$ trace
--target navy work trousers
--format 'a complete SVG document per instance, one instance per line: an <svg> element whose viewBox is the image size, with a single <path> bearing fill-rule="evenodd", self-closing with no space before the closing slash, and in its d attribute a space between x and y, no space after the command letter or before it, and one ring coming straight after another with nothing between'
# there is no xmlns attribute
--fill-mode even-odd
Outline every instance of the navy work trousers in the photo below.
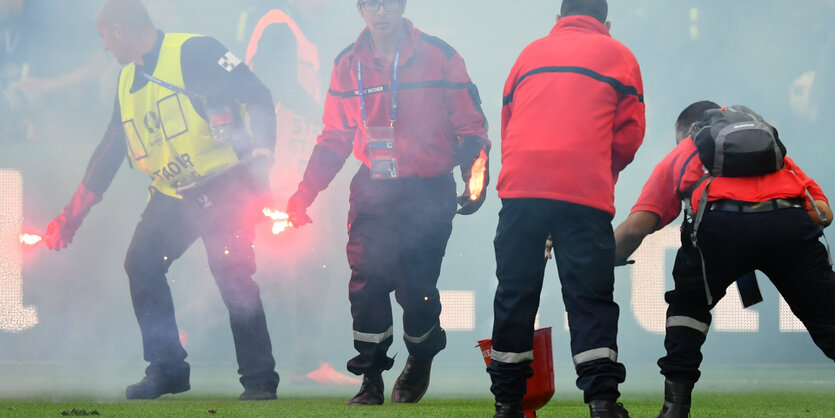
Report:
<svg viewBox="0 0 835 418"><path fill-rule="evenodd" d="M355 374L374 373L392 368L393 360L387 356L387 350L392 343L393 334L392 309L389 296L392 291L403 310L404 341L410 354L431 358L446 346L446 336L440 325L441 304L437 284L457 205L455 183L451 173L440 177L423 179L414 177L392 180L372 180L368 169L364 164L354 177L351 184L347 254L352 273L349 284L349 297L353 319L354 345L359 354L348 362L347 369Z"/></svg>
<svg viewBox="0 0 835 418"><path fill-rule="evenodd" d="M180 342L171 292L165 276L171 263L182 255L197 238L202 238L207 252L209 267L229 313L241 383L245 386L255 385L278 386L278 377L258 285L251 279L256 267L252 245L254 237L254 218L246 214L250 197L246 184L223 180L191 199L178 199L153 191L149 202L137 226L125 260L134 310L140 327L144 350L144 359L149 362L148 373L162 372L171 365L183 362L187 355Z"/></svg>
<svg viewBox="0 0 835 418"><path fill-rule="evenodd" d="M620 394L617 387L625 378L625 368L617 360L617 323L620 309L613 299L614 277L614 239L610 216L607 212L582 205L553 200L524 198L520 199L503 199L494 243L496 256L498 284L494 302L494 322L492 340L492 360L488 370L492 380L491 390L498 402L520 402L526 391L526 379L534 373L531 369L535 317L539 306L545 266L544 248L547 236L551 234L570 331L572 353L577 374L577 386L584 391L585 401L601 399L616 400Z"/></svg>
<svg viewBox="0 0 835 418"><path fill-rule="evenodd" d="M710 311L725 294L727 288L739 277L756 269L767 275L798 318L802 321L814 341L827 357L835 360L835 274L829 264L825 246L819 240L821 229L802 208L791 208L759 213L740 213L717 211L706 211L698 231L697 244L703 255L713 304L708 306L699 253L690 240L690 227L686 224L682 231L682 246L678 251L673 272L675 288L664 295L668 305L665 344L667 354L658 361L662 374L672 381L683 383L695 383L700 377L699 367L702 360L701 347L705 341L711 318Z"/></svg>

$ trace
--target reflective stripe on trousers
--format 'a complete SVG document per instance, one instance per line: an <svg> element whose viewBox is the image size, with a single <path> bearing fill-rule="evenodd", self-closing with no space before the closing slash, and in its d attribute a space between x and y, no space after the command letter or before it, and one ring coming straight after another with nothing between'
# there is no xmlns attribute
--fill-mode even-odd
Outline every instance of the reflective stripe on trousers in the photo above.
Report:
<svg viewBox="0 0 835 418"><path fill-rule="evenodd" d="M618 355L617 351L611 349L606 347L599 348L588 350L577 354L573 356L573 362L575 366L587 362L607 358L616 363Z"/></svg>
<svg viewBox="0 0 835 418"><path fill-rule="evenodd" d="M438 326L436 325L431 328L431 329L421 336L417 337L413 337L409 335L404 332L404 340L405 340L414 344L419 344L425 341L429 338L431 334Z"/></svg>
<svg viewBox="0 0 835 418"><path fill-rule="evenodd" d="M691 328L702 333L706 335L709 329L709 324L702 322L690 317L682 316L669 316L666 321L666 328L674 327L678 326Z"/></svg>
<svg viewBox="0 0 835 418"><path fill-rule="evenodd" d="M370 333L366 333L354 330L353 335L354 340L364 342L378 344L385 340L393 335L393 326L390 326L385 332L376 334Z"/></svg>
<svg viewBox="0 0 835 418"><path fill-rule="evenodd" d="M505 363L520 363L533 360L533 350L520 353L504 352L498 351L494 349L491 352L491 359L497 361Z"/></svg>

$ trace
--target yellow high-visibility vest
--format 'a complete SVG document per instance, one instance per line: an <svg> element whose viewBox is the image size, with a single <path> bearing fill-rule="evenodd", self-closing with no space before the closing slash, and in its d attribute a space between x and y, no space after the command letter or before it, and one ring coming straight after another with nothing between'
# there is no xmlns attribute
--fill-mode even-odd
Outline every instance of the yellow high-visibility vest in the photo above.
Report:
<svg viewBox="0 0 835 418"><path fill-rule="evenodd" d="M218 143L213 139L208 122L198 114L189 98L182 93L178 93L151 81L135 92L131 91L136 72L136 65L132 63L123 68L120 75L118 93L122 121L126 136L129 160L132 166L151 176L153 180L152 187L169 196L177 197L176 188L192 183L207 175L220 171L237 163L238 158L230 144ZM156 67L152 75L176 87L184 88L181 64L181 47L186 40L199 35L165 33Z"/></svg>

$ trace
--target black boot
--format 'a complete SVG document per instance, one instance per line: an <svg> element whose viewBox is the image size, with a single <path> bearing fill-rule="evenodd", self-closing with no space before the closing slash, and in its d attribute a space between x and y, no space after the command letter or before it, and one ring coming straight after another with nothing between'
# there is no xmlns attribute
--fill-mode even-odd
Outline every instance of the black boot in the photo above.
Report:
<svg viewBox="0 0 835 418"><path fill-rule="evenodd" d="M495 402L495 411L494 418L524 418L525 414L521 402L513 402L509 403Z"/></svg>
<svg viewBox="0 0 835 418"><path fill-rule="evenodd" d="M239 400L244 401L250 401L273 400L277 399L277 386L273 384L268 384L252 384L245 386L244 391L239 397Z"/></svg>
<svg viewBox="0 0 835 418"><path fill-rule="evenodd" d="M590 414L590 418L629 418L628 412L621 403L609 400L592 400L589 404Z"/></svg>
<svg viewBox="0 0 835 418"><path fill-rule="evenodd" d="M694 385L693 383L675 383L666 378L664 384L665 390L664 403L660 412L657 418L688 418L691 404L691 395Z"/></svg>
<svg viewBox="0 0 835 418"><path fill-rule="evenodd" d="M139 382L131 385L126 388L125 395L127 399L155 399L164 394L173 394L183 392L190 389L189 379L190 371L190 365L184 362L173 366L167 366L149 367L146 371L146 376Z"/></svg>
<svg viewBox="0 0 835 418"><path fill-rule="evenodd" d="M429 386L432 360L432 357L422 357L409 355L403 370L395 383L391 396L391 401L397 403L416 403L422 398Z"/></svg>
<svg viewBox="0 0 835 418"><path fill-rule="evenodd" d="M374 373L367 373L364 375L362 384L360 390L347 404L353 406L364 405L382 405L384 401L383 395L384 387L384 383L380 372L376 372Z"/></svg>

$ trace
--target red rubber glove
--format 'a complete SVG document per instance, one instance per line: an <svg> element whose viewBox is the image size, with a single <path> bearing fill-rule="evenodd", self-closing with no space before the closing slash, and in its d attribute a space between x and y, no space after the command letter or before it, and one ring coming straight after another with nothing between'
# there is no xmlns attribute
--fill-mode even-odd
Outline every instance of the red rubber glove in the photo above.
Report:
<svg viewBox="0 0 835 418"><path fill-rule="evenodd" d="M47 226L43 235L44 242L48 249L57 251L71 243L75 233L81 225L84 218L93 206L101 200L101 197L86 189L82 182L79 186L71 199L69 204L62 210L61 214L50 222Z"/></svg>

